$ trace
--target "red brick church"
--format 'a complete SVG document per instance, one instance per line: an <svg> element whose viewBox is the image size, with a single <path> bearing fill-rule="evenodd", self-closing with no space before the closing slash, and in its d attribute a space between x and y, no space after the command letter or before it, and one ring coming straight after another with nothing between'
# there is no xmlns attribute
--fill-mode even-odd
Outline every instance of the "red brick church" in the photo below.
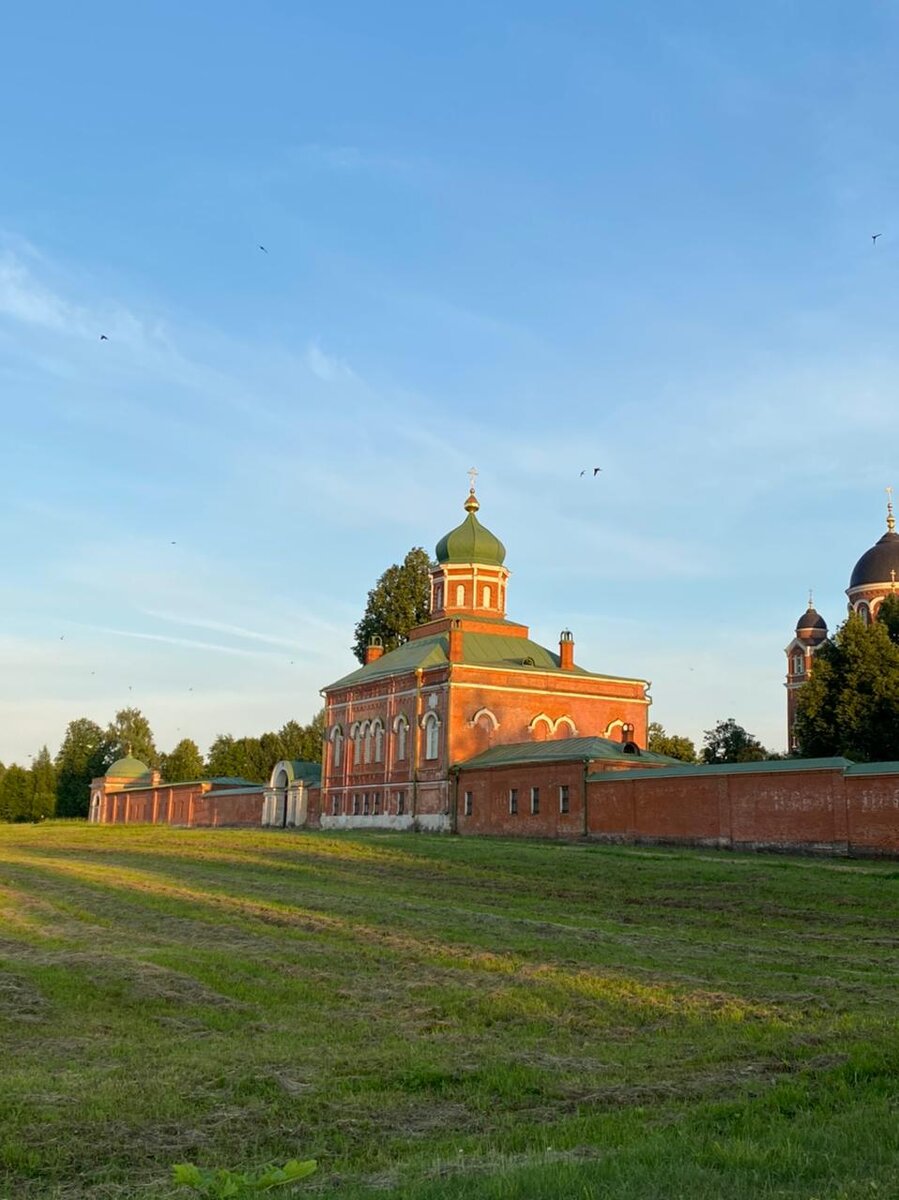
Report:
<svg viewBox="0 0 899 1200"><path fill-rule="evenodd" d="M526 759L535 743L575 739L554 758L613 760L617 767L648 765L656 757L639 753L646 746L649 700L647 681L597 673L576 664L573 634L563 629L557 649L550 650L530 639L528 627L506 617L508 573L503 543L478 520L479 503L473 485L464 503L466 519L438 542L430 578L430 620L411 631L408 642L386 654L378 643L368 646L365 664L324 689L327 733L322 776L321 825L330 828L377 825L435 830L453 828L455 815L465 815L454 793L454 771L495 747L518 748Z"/></svg>

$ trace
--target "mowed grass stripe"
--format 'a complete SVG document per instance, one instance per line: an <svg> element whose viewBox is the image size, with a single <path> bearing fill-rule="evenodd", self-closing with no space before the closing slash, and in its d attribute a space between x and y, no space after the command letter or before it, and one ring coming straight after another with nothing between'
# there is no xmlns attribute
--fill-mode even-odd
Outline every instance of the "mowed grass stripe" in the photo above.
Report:
<svg viewBox="0 0 899 1200"><path fill-rule="evenodd" d="M812 862L695 853L397 837L91 827L61 824L0 830L0 1046L7 1064L0 1106L0 1173L11 1196L169 1196L168 1166L179 1159L236 1167L312 1153L322 1161L312 1194L432 1196L869 1195L896 1168L896 997L897 874L894 864Z"/></svg>

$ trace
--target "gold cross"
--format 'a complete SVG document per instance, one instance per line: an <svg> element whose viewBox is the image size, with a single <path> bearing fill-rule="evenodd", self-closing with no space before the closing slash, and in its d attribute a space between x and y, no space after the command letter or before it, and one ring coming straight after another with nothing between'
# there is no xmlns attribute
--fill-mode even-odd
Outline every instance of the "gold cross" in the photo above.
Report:
<svg viewBox="0 0 899 1200"><path fill-rule="evenodd" d="M475 490L475 485L478 472L477 468L473 467L468 470L468 473L470 484L470 490L473 494Z"/></svg>

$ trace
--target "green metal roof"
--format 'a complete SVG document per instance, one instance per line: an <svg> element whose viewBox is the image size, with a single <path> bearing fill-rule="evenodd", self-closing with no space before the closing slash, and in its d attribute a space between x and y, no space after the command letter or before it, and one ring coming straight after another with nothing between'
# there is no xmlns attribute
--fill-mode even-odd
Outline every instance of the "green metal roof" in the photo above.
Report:
<svg viewBox="0 0 899 1200"><path fill-rule="evenodd" d="M151 774L151 768L130 754L113 763L105 772L106 777L129 779L137 779Z"/></svg>
<svg viewBox="0 0 899 1200"><path fill-rule="evenodd" d="M899 774L899 762L891 761L885 762L853 763L847 767L845 773L853 775L866 775Z"/></svg>
<svg viewBox="0 0 899 1200"><path fill-rule="evenodd" d="M364 665L326 687L326 691L356 683L430 667L439 666L448 662L447 651L447 638L443 635L436 635L431 637L418 639L407 642L370 663Z"/></svg>
<svg viewBox="0 0 899 1200"><path fill-rule="evenodd" d="M303 760L291 760L290 764L293 772L293 779L302 781L306 784L312 786L317 786L321 783L322 763L316 763Z"/></svg>
<svg viewBox="0 0 899 1200"><path fill-rule="evenodd" d="M496 566L503 565L506 552L503 544L496 536L478 521L472 510L465 520L457 527L443 537L436 545L435 556L438 563L475 563Z"/></svg>
<svg viewBox="0 0 899 1200"><path fill-rule="evenodd" d="M257 794L264 791L265 785L261 784L250 785L245 787L214 790L214 789L205 794L204 799L211 799L236 795L253 794Z"/></svg>
<svg viewBox="0 0 899 1200"><path fill-rule="evenodd" d="M222 786L232 784L236 785L232 790L238 791L244 788L253 788L265 786L261 784L257 784L239 777L212 777L208 778L189 780L181 780L170 782L162 782L158 784L142 784L124 789L130 792L134 792L142 790L161 790L174 787L199 786L205 783Z"/></svg>
<svg viewBox="0 0 899 1200"><path fill-rule="evenodd" d="M601 679L622 679L626 682L641 683L645 681L598 674L576 666L562 673L558 655L530 639L510 635L466 632L462 636L462 664L508 670L560 672L565 675ZM415 670L442 666L448 663L448 637L444 633L413 640L350 673L324 689L328 691L341 687ZM499 628L513 623L499 622Z"/></svg>
<svg viewBox="0 0 899 1200"><path fill-rule="evenodd" d="M675 761L669 757L643 750L638 755L625 752L621 743L598 736L587 736L537 742L513 743L495 746L457 765L467 769L533 763L549 762L610 760L619 761L629 765L645 761L669 764Z"/></svg>
<svg viewBox="0 0 899 1200"><path fill-rule="evenodd" d="M742 763L696 764L684 764L654 770L629 772L628 778L647 778L698 777L709 775L752 774L799 771L832 770L844 771L853 766L850 760L840 757L830 758L770 760ZM604 782L617 776L602 772L588 776L588 782Z"/></svg>

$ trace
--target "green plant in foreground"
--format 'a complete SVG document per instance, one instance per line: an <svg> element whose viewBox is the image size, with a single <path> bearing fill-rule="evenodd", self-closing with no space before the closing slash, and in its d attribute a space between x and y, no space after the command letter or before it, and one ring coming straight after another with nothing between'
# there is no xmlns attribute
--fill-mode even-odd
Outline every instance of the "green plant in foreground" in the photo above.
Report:
<svg viewBox="0 0 899 1200"><path fill-rule="evenodd" d="M317 1165L315 1160L289 1160L283 1167L269 1166L257 1172L235 1172L222 1168L215 1170L202 1169L190 1163L173 1164L173 1181L178 1185L188 1187L207 1200L241 1200L245 1197L266 1191L278 1186L298 1182L315 1172Z"/></svg>

